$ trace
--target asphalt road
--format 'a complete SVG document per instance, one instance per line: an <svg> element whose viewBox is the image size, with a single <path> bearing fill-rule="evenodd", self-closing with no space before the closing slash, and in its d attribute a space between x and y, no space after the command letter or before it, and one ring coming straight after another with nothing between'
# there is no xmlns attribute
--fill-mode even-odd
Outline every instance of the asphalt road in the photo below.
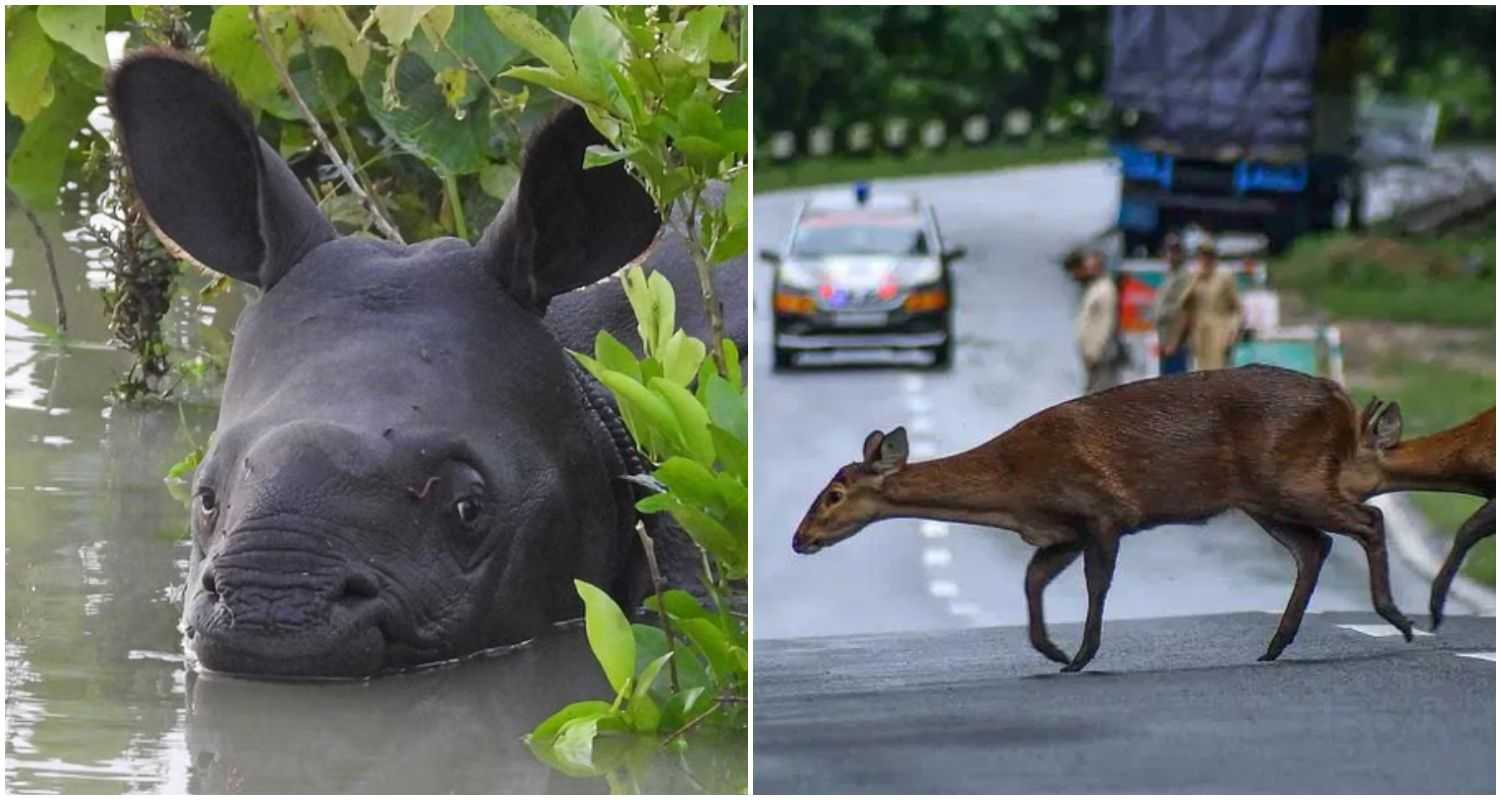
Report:
<svg viewBox="0 0 1500 800"><path fill-rule="evenodd" d="M951 372L888 365L772 373L769 358L756 358L754 405L754 635L757 639L934 630L1024 623L1023 573L1032 550L1011 533L956 524L888 520L816 556L796 556L789 547L793 529L815 496L839 466L856 459L868 431L906 425L916 460L977 446L1035 412L1076 395L1083 383L1070 328L1078 291L1058 269L1059 254L1110 225L1117 206L1118 176L1106 161L970 175L879 181L873 186L911 189L935 204L947 243L967 246L968 256L956 266L956 347ZM1106 611L1106 620L1282 609L1295 571L1290 555L1246 517L1234 511L1203 526L1169 526L1131 536L1124 542ZM1310 605L1310 611L1370 610L1368 579L1363 552L1353 540L1338 536ZM805 190L755 196L755 250L780 247ZM1081 560L1058 578L1047 595L1047 617L1054 622L1081 621L1086 609ZM1391 559L1396 603L1413 618L1425 612L1428 583L1398 558ZM770 266L759 261L755 285L755 352L770 352ZM1371 189L1371 207L1389 208L1393 193L1417 183L1403 176L1398 186ZM757 682L768 673L757 657Z"/></svg>
<svg viewBox="0 0 1500 800"><path fill-rule="evenodd" d="M1255 662L1277 621L1265 613L1106 622L1100 653L1084 673L1065 675L1029 648L1023 627L756 642L754 714L754 790L760 793L1464 793L1495 792L1495 626L1491 617L1460 617L1446 621L1439 636L1420 636L1412 643L1341 626L1364 625L1379 635L1390 629L1372 614L1317 614L1306 617L1298 638L1277 663ZM1058 625L1052 635L1067 650L1078 641L1081 625ZM822 614L841 614L845 607L815 609Z"/></svg>

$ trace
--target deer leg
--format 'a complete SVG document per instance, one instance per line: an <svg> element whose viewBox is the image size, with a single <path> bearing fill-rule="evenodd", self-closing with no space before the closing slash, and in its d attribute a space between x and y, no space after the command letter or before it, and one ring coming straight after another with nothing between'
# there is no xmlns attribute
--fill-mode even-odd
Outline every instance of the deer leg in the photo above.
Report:
<svg viewBox="0 0 1500 800"><path fill-rule="evenodd" d="M1089 542L1084 551L1086 580L1089 602L1082 643L1072 660L1062 668L1062 672L1078 672L1094 657L1100 643L1103 606L1114 572L1120 536L1112 531L1098 536Z"/></svg>
<svg viewBox="0 0 1500 800"><path fill-rule="evenodd" d="M1274 661L1295 638L1323 564L1332 546L1332 538L1313 527L1282 522L1268 517L1254 516L1255 521L1292 554L1296 563L1297 573L1293 590L1276 632L1260 661Z"/></svg>
<svg viewBox="0 0 1500 800"><path fill-rule="evenodd" d="M1435 579L1431 590L1430 609L1432 620L1432 629L1436 630L1441 624L1446 597L1452 582L1469 549L1482 539L1495 534L1495 517L1494 502L1492 498L1463 523L1455 537L1455 543Z"/></svg>
<svg viewBox="0 0 1500 800"><path fill-rule="evenodd" d="M1044 590L1057 575L1073 562L1082 551L1078 544L1069 543L1049 546L1037 550L1028 565L1025 578L1025 589L1028 608L1030 641L1033 647L1044 656L1059 663L1068 664L1069 658L1048 636L1045 626L1042 603Z"/></svg>
<svg viewBox="0 0 1500 800"><path fill-rule="evenodd" d="M1377 508L1356 503L1338 505L1333 510L1329 524L1315 526L1349 536L1359 541L1366 553L1369 575L1372 603L1376 612L1400 631L1409 643L1412 639L1412 624L1394 604L1390 587L1388 559L1382 513Z"/></svg>

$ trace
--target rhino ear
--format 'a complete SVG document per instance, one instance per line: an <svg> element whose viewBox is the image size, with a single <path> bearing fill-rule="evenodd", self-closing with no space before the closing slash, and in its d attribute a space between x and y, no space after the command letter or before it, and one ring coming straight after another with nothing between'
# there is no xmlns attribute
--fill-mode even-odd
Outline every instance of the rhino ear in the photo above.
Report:
<svg viewBox="0 0 1500 800"><path fill-rule="evenodd" d="M487 229L478 246L492 274L517 302L541 315L553 296L604 278L646 250L655 237L661 222L652 199L620 163L584 170L584 153L589 146L606 143L580 107L570 106L533 133L525 153L520 179L494 222Z"/></svg>
<svg viewBox="0 0 1500 800"><path fill-rule="evenodd" d="M248 112L221 80L182 56L166 50L146 50L125 60L111 72L107 94L132 181L158 231L202 265L268 290L312 249L337 235L280 156L257 136Z"/></svg>

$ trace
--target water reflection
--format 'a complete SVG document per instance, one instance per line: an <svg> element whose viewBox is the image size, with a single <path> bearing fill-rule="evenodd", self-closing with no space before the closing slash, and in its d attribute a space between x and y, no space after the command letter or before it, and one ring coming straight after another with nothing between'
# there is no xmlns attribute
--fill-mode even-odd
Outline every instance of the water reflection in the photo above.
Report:
<svg viewBox="0 0 1500 800"><path fill-rule="evenodd" d="M182 386L176 396L186 401L143 408L111 407L103 400L129 358L104 344L108 336L86 262L61 242L60 231L78 227L77 219L43 218L53 241L71 327L65 340L52 339L25 321L53 322L55 306L39 244L24 216L6 210L6 487L5 522L6 790L18 792L602 792L610 788L603 779L574 779L550 771L533 757L519 737L547 715L573 700L610 696L579 629L560 631L516 652L439 669L357 683L271 683L195 674L183 664L176 595L186 570L185 509L165 491L161 476L196 443L204 443L215 422L214 387ZM176 347L193 347L207 325L226 338L245 298L233 293L204 310L184 296L171 314L168 339ZM683 773L678 753L648 765L643 785L691 792L701 779ZM694 756L738 765L738 786L743 786L745 741L693 747ZM187 283L194 290L209 279L194 274Z"/></svg>

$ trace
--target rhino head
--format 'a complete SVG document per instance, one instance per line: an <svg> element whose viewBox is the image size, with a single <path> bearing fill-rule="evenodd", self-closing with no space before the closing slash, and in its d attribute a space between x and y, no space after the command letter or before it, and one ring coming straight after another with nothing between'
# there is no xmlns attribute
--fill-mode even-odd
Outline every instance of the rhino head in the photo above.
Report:
<svg viewBox="0 0 1500 800"><path fill-rule="evenodd" d="M238 321L216 433L193 480L190 564L183 623L199 664L212 670L252 675L357 676L453 658L533 637L557 620L581 615L574 578L606 587L624 604L637 581L631 492L620 480L623 460L562 347L541 321L552 297L603 278L646 250L660 226L652 200L620 165L583 170L584 149L603 140L574 106L540 127L528 144L518 185L476 246L451 237L408 246L362 237L339 237L276 151L258 137L248 112L221 80L181 55L148 50L125 60L112 71L107 95L132 180L153 224L170 244L202 264L261 291Z"/></svg>

